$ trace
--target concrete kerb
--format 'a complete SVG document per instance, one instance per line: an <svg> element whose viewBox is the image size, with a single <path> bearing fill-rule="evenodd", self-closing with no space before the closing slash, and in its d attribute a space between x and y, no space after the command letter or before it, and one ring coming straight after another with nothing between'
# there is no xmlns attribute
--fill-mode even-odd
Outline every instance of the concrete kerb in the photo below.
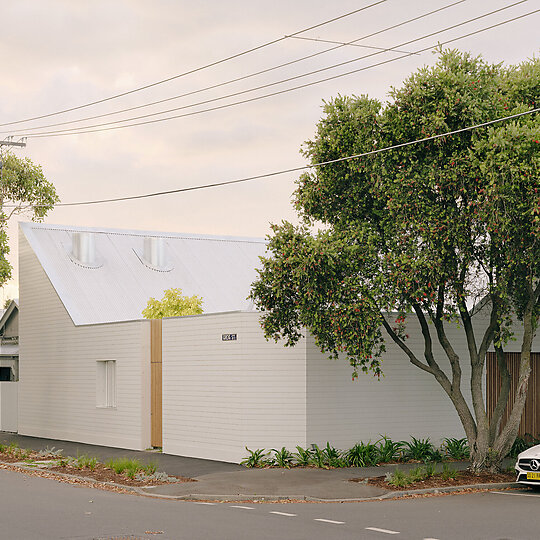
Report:
<svg viewBox="0 0 540 540"><path fill-rule="evenodd" d="M481 490L492 491L501 489L522 488L520 484L513 482L507 482L503 483L495 483L451 486L435 488L427 488L414 490L392 491L382 495L373 497L350 499L323 499L310 497L306 497L306 500L317 502L362 502L372 500L384 500L408 497L409 496L421 495L440 494L464 491L469 490Z"/></svg>
<svg viewBox="0 0 540 540"><path fill-rule="evenodd" d="M305 495L291 496L257 495L257 496L245 494L231 495L221 495L199 494L173 495L153 494L146 488L134 488L139 494L159 498L192 501L208 501L231 502L247 501L263 503L262 502L304 501L308 502L323 503L350 503L355 502L378 501L401 498L418 495L442 494L456 492L471 490L475 490L492 491L502 489L521 488L524 487L514 482L507 482L503 483L494 483L453 486L434 488L429 488L414 490L392 491L385 494L371 497L355 498L338 498L334 499L320 498Z"/></svg>
<svg viewBox="0 0 540 540"><path fill-rule="evenodd" d="M0 461L7 469L16 469L24 471L45 473L45 477L58 477L93 484L114 487L148 497L173 500L234 502L243 501L250 501L259 503L270 502L302 501L318 503L348 503L395 499L418 495L442 494L470 490L485 490L490 491L502 489L521 488L519 484L514 482L479 484L429 488L414 490L392 491L385 494L371 497L326 499L302 495L295 496L257 495L240 494L236 495L225 495L199 494L195 493L183 495L172 495L156 494L151 492L152 486L144 488L97 480L87 477L66 473L6 462Z"/></svg>

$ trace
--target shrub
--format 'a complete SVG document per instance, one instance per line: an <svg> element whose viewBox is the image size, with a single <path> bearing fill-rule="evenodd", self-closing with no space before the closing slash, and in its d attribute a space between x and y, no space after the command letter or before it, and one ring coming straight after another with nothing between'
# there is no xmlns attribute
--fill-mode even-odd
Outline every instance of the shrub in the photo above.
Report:
<svg viewBox="0 0 540 540"><path fill-rule="evenodd" d="M148 475L152 475L156 473L157 469L157 464L154 462L148 462L143 468L144 472Z"/></svg>
<svg viewBox="0 0 540 540"><path fill-rule="evenodd" d="M411 442L404 442L404 451L403 455L406 460L413 460L422 461L429 460L434 453L435 449L431 443L429 438L423 439L416 439L415 437L411 437Z"/></svg>
<svg viewBox="0 0 540 540"><path fill-rule="evenodd" d="M347 466L360 467L372 466L377 464L379 459L379 449L376 444L370 442L366 443L361 442L357 443L345 453L345 459Z"/></svg>
<svg viewBox="0 0 540 540"><path fill-rule="evenodd" d="M265 458L269 455L267 454L264 449L250 450L246 445L246 449L250 455L239 463L249 468L260 467L267 463Z"/></svg>
<svg viewBox="0 0 540 540"><path fill-rule="evenodd" d="M431 462L436 463L440 463L444 461L444 456L441 450L442 449L434 448L433 449L425 459L424 457L424 462L426 463Z"/></svg>
<svg viewBox="0 0 540 540"><path fill-rule="evenodd" d="M326 464L326 453L322 450L315 444L313 444L313 448L311 452L311 462L309 462L319 468L328 468Z"/></svg>
<svg viewBox="0 0 540 540"><path fill-rule="evenodd" d="M293 460L293 454L284 447L279 450L273 448L274 455L271 461L272 464L283 468L290 468Z"/></svg>
<svg viewBox="0 0 540 540"><path fill-rule="evenodd" d="M441 474L441 478L444 480L453 479L455 479L458 471L449 467L447 463L443 463L443 470Z"/></svg>
<svg viewBox="0 0 540 540"><path fill-rule="evenodd" d="M456 439L458 438L443 438L443 448L447 456L452 459L461 460L469 458L470 453L467 438Z"/></svg>
<svg viewBox="0 0 540 540"><path fill-rule="evenodd" d="M341 467L346 466L346 462L343 458L343 453L339 450L331 446L328 441L327 444L323 451L325 455L326 464L330 467Z"/></svg>
<svg viewBox="0 0 540 540"><path fill-rule="evenodd" d="M410 485L412 482L407 474L397 468L393 473L387 473L385 478L388 484L397 487L404 487Z"/></svg>
<svg viewBox="0 0 540 540"><path fill-rule="evenodd" d="M87 454L83 454L85 455L78 456L75 461L75 466L80 469L87 468L91 469L89 470L94 470L97 464L97 458L93 457L89 457Z"/></svg>
<svg viewBox="0 0 540 540"><path fill-rule="evenodd" d="M387 463L399 459L403 450L404 442L400 441L394 442L389 437L383 436L378 443L378 463Z"/></svg>
<svg viewBox="0 0 540 540"><path fill-rule="evenodd" d="M508 456L513 458L517 458L518 454L531 447L535 445L540 444L540 439L529 434L525 434L525 436L523 437L518 436L514 442Z"/></svg>
<svg viewBox="0 0 540 540"><path fill-rule="evenodd" d="M312 454L309 449L305 449L300 446L296 446L297 452L293 454L293 456L297 464L301 466L306 466L310 464L312 459Z"/></svg>

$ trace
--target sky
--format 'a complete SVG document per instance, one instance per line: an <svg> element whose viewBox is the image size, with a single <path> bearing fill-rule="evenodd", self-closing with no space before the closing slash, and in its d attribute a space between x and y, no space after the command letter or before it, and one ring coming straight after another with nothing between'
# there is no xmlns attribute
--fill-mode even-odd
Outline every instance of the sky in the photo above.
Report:
<svg viewBox="0 0 540 540"><path fill-rule="evenodd" d="M53 183L63 203L135 195L236 179L306 165L301 149L304 142L312 138L325 101L339 95L365 94L386 102L391 86L399 87L408 74L437 61L432 49L419 54L408 54L539 9L537 0L522 1L478 0L374 0L329 2L320 0L249 0L187 2L183 0L17 0L0 6L2 65L0 89L0 124L46 115L106 98L173 77L171 81L72 112L0 127L0 137L28 135L26 148L14 152L41 165L47 178ZM235 185L126 202L56 208L47 215L45 223L208 234L265 237L270 231L270 223L296 219L291 202L298 171ZM517 64L539 53L540 12L445 45L480 55L493 63ZM114 121L181 107L178 111L145 118L149 120L190 113L196 114L149 124L92 133L41 137L30 137L38 133ZM2 292L3 298L17 295L17 220L28 221L28 216L19 216L11 221L9 231L14 278ZM192 95L119 114L58 127L39 127L117 111L188 93ZM275 70L268 69L336 46L321 40L346 43L376 33L355 43ZM275 40L273 44L204 69L198 69ZM306 87L236 105L230 104L311 83ZM410 23L404 21L454 3L452 7ZM209 90L202 89L265 70L269 71ZM467 24L460 23L504 7L509 8ZM362 68L366 69L321 83L316 81ZM351 61L345 65L302 77L306 73ZM300 31L338 17L333 22L296 34ZM217 99L239 91L239 96ZM431 37L408 43L433 32ZM441 33L452 24L460 26ZM213 111L198 111L229 105ZM262 85L272 86L247 92Z"/></svg>

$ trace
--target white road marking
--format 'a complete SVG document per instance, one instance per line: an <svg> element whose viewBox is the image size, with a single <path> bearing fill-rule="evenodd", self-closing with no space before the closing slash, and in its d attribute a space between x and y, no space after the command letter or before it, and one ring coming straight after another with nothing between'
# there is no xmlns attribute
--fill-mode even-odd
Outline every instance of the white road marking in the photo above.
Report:
<svg viewBox="0 0 540 540"><path fill-rule="evenodd" d="M422 540L437 540L439 539L433 538L425 538Z"/></svg>
<svg viewBox="0 0 540 540"><path fill-rule="evenodd" d="M255 509L252 507L243 506L235 505L231 505L230 508L246 509L250 510Z"/></svg>
<svg viewBox="0 0 540 540"><path fill-rule="evenodd" d="M205 502L194 502L194 504L201 505L214 505L217 503Z"/></svg>
<svg viewBox="0 0 540 540"><path fill-rule="evenodd" d="M505 495L519 496L532 497L540 497L540 495L531 494L525 493L519 493L503 492L499 492L493 491L492 493L496 494Z"/></svg>
<svg viewBox="0 0 540 540"><path fill-rule="evenodd" d="M272 514L289 517L296 517L297 515L297 514L281 512L277 511L271 511L270 513Z"/></svg>
<svg viewBox="0 0 540 540"><path fill-rule="evenodd" d="M364 529L374 531L374 532L378 532L382 533L395 535L396 534L400 534L400 532L398 531L394 531L380 528L372 527L367 527Z"/></svg>
<svg viewBox="0 0 540 540"><path fill-rule="evenodd" d="M313 520L327 523L336 524L343 524L346 522L339 521L329 520L327 519L317 518Z"/></svg>

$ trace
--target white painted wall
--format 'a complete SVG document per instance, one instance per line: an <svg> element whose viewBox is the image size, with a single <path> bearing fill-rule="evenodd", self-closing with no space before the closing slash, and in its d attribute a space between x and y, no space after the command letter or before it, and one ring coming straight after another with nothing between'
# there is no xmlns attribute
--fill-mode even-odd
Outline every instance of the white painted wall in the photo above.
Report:
<svg viewBox="0 0 540 540"><path fill-rule="evenodd" d="M371 374L360 373L358 379L352 380L352 368L345 357L334 362L321 353L310 335L307 346L308 358L307 386L308 390L308 442L324 446L328 440L333 446L344 449L349 448L358 441L377 441L383 434L394 440L410 440L410 436L428 438L438 444L443 437L463 437L464 433L452 403L439 385L431 375L410 364L408 357L386 336L386 351L382 364L384 376L378 379ZM424 342L416 318L411 316L406 332L410 337L406 344L423 359ZM434 351L441 367L447 371L448 363L440 348L434 343ZM454 328L450 333L456 350L463 351L463 345ZM466 366L463 373L463 386L467 388L469 376Z"/></svg>
<svg viewBox="0 0 540 540"><path fill-rule="evenodd" d="M0 431L17 432L18 424L18 410L17 406L18 394L18 382L0 382Z"/></svg>
<svg viewBox="0 0 540 540"><path fill-rule="evenodd" d="M305 342L292 349L265 340L259 325L259 313L234 312L167 319L163 319L163 449L164 453L238 462L248 454L245 449L293 447L299 444L306 446L306 359ZM237 341L222 341L222 334L237 334Z"/></svg>
<svg viewBox="0 0 540 540"><path fill-rule="evenodd" d="M19 434L135 449L144 449L150 445L150 365L149 358L150 338L149 321L140 321L101 325L75 326L22 233L19 247L20 257L20 335ZM116 359L117 403L116 408L100 408L96 406L96 388L97 360Z"/></svg>

